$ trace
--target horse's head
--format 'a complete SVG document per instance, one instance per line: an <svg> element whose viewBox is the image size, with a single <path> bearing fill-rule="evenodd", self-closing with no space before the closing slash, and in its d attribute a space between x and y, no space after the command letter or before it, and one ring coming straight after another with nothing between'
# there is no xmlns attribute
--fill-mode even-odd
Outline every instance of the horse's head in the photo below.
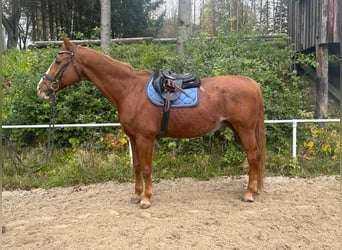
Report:
<svg viewBox="0 0 342 250"><path fill-rule="evenodd" d="M67 37L63 35L63 43L61 49L56 56L55 60L51 64L47 71L41 78L37 86L38 94L44 99L48 100L58 91L76 82L81 80L80 69L79 71L78 66L76 63L75 57L77 50L78 46L69 41Z"/></svg>

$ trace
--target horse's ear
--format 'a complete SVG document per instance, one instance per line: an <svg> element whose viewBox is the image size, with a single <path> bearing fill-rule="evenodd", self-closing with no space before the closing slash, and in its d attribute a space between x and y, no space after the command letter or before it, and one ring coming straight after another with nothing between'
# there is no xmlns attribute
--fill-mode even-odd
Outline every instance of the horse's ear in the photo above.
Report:
<svg viewBox="0 0 342 250"><path fill-rule="evenodd" d="M63 46L66 50L71 51L73 49L74 45L67 37L64 33L63 35Z"/></svg>

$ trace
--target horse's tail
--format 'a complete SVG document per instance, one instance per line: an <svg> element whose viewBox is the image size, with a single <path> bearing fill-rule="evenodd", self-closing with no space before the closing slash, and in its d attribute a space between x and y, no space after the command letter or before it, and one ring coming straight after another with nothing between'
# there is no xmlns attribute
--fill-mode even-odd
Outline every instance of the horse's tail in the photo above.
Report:
<svg viewBox="0 0 342 250"><path fill-rule="evenodd" d="M258 174L257 186L259 191L261 191L263 187L263 183L265 167L266 147L265 131L264 116L264 105L263 98L261 92L260 93L260 98L258 119L255 132L257 142L258 146L259 161Z"/></svg>

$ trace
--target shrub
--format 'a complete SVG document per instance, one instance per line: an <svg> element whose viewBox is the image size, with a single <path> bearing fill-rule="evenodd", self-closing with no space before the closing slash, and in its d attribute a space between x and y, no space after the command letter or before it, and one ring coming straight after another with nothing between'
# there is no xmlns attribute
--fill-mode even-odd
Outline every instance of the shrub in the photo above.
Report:
<svg viewBox="0 0 342 250"><path fill-rule="evenodd" d="M335 124L326 124L323 126L316 124L306 124L304 127L310 131L308 136L303 143L302 148L303 152L303 156L309 158L335 158L335 159L339 158L340 152L340 141L339 137L338 128Z"/></svg>
<svg viewBox="0 0 342 250"><path fill-rule="evenodd" d="M309 106L302 100L307 91L301 87L301 78L288 70L294 53L287 44L286 39L267 41L258 36L245 39L241 33L220 34L215 38L210 38L205 34L198 34L187 43L186 50L188 54L187 58L176 58L174 45L145 44L111 45L110 56L126 62L139 69L177 69L179 59L184 63L184 71L194 71L201 77L231 74L239 74L248 76L260 83L264 98L266 119L285 119L300 118ZM127 139L119 128L63 128L55 131L56 151L52 164L46 165L44 158L35 158L22 146L41 145L31 151L41 157L48 140L48 131L44 129L19 129L11 131L11 140L15 141L27 165L39 167L35 178L42 178L46 186L80 182L84 183L111 178L125 179L131 173L126 155L127 147ZM154 171L156 178L179 176L196 176L204 178L225 174L238 174L245 173L243 167L245 155L230 129L221 134L221 139L211 134L199 138L177 140L166 138L158 140L155 144ZM51 114L51 102L46 102L37 97L36 86L42 74L49 66L58 50L54 48L26 51L8 50L3 55L3 74L11 83L13 87L4 90L3 109L3 124L45 124L49 122ZM83 82L65 89L55 97L57 101L55 123L101 123L118 121L117 113L110 104L92 84ZM293 175L298 174L306 175L306 171L294 162L288 160L291 150L292 129L290 125L268 124L266 128L268 151L268 167L273 172ZM301 153L307 158L316 160L328 168L326 172L335 172L335 160L326 164L320 161L322 157L337 158L336 151L339 147L334 129L329 125L324 128L318 127L310 127L310 133L299 131L298 137L302 144ZM6 184L17 181L17 174L32 174L31 169L14 171L6 168L5 174ZM297 60L311 62L310 58L301 55ZM32 178L31 186L37 185L37 179ZM299 158L302 164L306 165L305 158ZM109 166L113 164L119 167L113 170ZM318 167L310 172L319 171ZM10 182L8 175L13 177Z"/></svg>

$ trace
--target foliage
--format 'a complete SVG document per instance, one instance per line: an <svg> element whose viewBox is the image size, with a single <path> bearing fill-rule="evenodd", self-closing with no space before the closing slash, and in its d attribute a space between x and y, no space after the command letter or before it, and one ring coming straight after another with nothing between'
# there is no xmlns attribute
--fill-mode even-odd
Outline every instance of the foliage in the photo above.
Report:
<svg viewBox="0 0 342 250"><path fill-rule="evenodd" d="M289 71L289 67L293 53L287 45L286 39L278 39L265 41L261 35L251 36L247 38L241 33L230 33L227 35L222 33L213 39L202 33L192 39L188 45L188 52L191 56L187 58L188 68L193 70L203 77L231 74L235 75L239 74L248 76L256 80L261 86L264 97L265 114L265 118L270 120L277 119L291 119L299 116L306 107L303 98L305 91L301 87L301 78ZM291 127L277 124L267 126L267 135L268 142L272 142L274 147L282 147L287 144L288 140L287 135L291 133Z"/></svg>
<svg viewBox="0 0 342 250"><path fill-rule="evenodd" d="M230 74L235 75L239 74L248 76L256 80L261 86L263 90L267 119L285 119L295 117L305 108L303 103L302 94L300 87L301 80L299 77L288 70L291 63L291 58L292 52L286 43L286 39L277 39L268 41L264 41L262 36L253 36L246 38L240 33L231 33L228 35L222 34L213 39L204 34L200 34L200 40L196 35L191 41L188 47L190 56L187 61L189 67L204 77Z"/></svg>
<svg viewBox="0 0 342 250"><path fill-rule="evenodd" d="M54 56L56 51L51 49L47 50L42 50L35 53L28 51L23 51L19 52L15 50L9 50L4 53L3 58L3 75L11 84L11 88L3 90L3 112L2 114L3 124L28 124L44 122L48 121L49 116L50 104L37 99L37 94L34 86L36 85L41 74L46 71L46 65L39 64L43 61L51 60ZM36 137L40 137L42 131L38 130L14 130L12 132L16 138L20 138L20 143L34 141Z"/></svg>
<svg viewBox="0 0 342 250"><path fill-rule="evenodd" d="M110 56L118 60L129 63L135 68L144 70L147 69L173 68L177 61L175 54L176 45L172 44L168 44L166 45L154 43L155 44L143 44L125 45L111 44Z"/></svg>
<svg viewBox="0 0 342 250"><path fill-rule="evenodd" d="M310 132L306 139L303 143L304 156L310 158L329 158L338 159L340 151L340 140L338 132L338 127L333 124L317 125L319 124L305 124L305 128L308 128Z"/></svg>
<svg viewBox="0 0 342 250"><path fill-rule="evenodd" d="M175 71L178 59L186 62L184 71L192 70L202 77L229 74L242 74L252 77L260 83L262 88L265 104L266 119L288 119L299 116L305 108L302 97L306 92L300 87L301 79L287 69L294 54L287 45L285 40L279 40L264 41L261 36L254 36L247 39L238 33L221 34L213 39L204 34L198 34L187 45L187 58L177 58L174 53L176 45L144 44L121 45L113 44L110 49L110 55L115 58L132 64L135 68L144 69L168 68ZM13 87L5 91L3 118L4 124L33 124L48 123L51 115L50 104L37 97L35 86L41 75L48 67L57 50L52 48L19 52L11 49L4 54L4 65L3 72L6 78L12 83ZM63 94L57 94L56 123L64 123L113 122L117 121L117 115L108 102L93 85L85 82L63 90ZM99 136L109 133L109 129L94 129L88 130L77 128L59 129L56 135L59 145L68 145L68 138L78 138L82 141L91 140L97 141ZM274 148L288 148L288 135L291 131L291 127L287 125L267 125L268 144L272 143ZM12 135L23 145L37 142L37 138L43 145L47 140L47 130L14 130ZM302 56L300 60L306 60Z"/></svg>
<svg viewBox="0 0 342 250"><path fill-rule="evenodd" d="M9 151L5 150L5 162L3 170L3 187L6 189L18 188L23 189L28 189L39 186L46 188L57 186L67 186L79 184L87 184L97 182L105 182L113 179L120 180L132 180L132 169L129 163L129 157L127 151L127 145L125 152L121 154L110 150L104 150L91 144L83 144L81 147L78 140L71 140L72 146L59 149L55 152L53 160L47 162L44 158L45 152L45 148L41 147L37 148L23 149L20 155L23 160L23 164L18 164L14 167L12 161L7 159Z"/></svg>
<svg viewBox="0 0 342 250"><path fill-rule="evenodd" d="M36 87L41 75L49 66L58 50L51 48L46 49L37 49L29 51L25 51L9 50L5 52L3 58L4 62L3 73L6 78L11 82L12 87L4 90L4 94L3 123L11 125L20 124L46 124L50 122L51 114L51 107L52 103L41 100L36 93ZM92 84L83 82L63 90L63 94L56 94L56 105L55 123L89 123L94 122L98 123L113 122L118 122L117 114L110 104ZM162 64L167 65L169 61L176 60L171 58L174 45L162 46L157 44L143 45L139 44L131 47L126 45L119 46L113 45L110 52L113 57L129 62L130 60L135 67L157 68ZM86 141L97 140L100 134L108 133L110 129L94 129L86 130L82 128L64 128L55 133L57 143L61 146L69 144L69 138L78 138L82 141ZM22 146L40 143L44 145L47 141L48 131L44 130L22 129L11 131L12 139L16 140L18 144ZM148 51L154 51L154 54L148 53ZM149 46L149 50L145 49Z"/></svg>
<svg viewBox="0 0 342 250"><path fill-rule="evenodd" d="M42 40L58 40L63 32L69 34L70 38L75 39L99 39L99 30L101 26L101 8L100 1L92 0L73 1L57 0L38 0L32 1L10 0L2 0L3 8L3 20L4 26L9 36L9 48L16 48L18 37L21 41L19 45L21 47L29 40L37 41ZM138 1L134 0L110 0L111 4L111 33L112 37L157 36L162 21L164 17L163 13L158 15L156 11L162 4L164 0L158 0L154 1L148 0L142 0Z"/></svg>
<svg viewBox="0 0 342 250"><path fill-rule="evenodd" d="M163 19L163 15L157 17L157 15L151 15L163 2L162 0L153 1L149 0L138 1L134 0L127 0L123 1L117 0L112 0L113 11L111 17L111 24L113 28L113 35L116 36L132 37L143 36L157 36L158 27ZM151 17L156 16L155 20Z"/></svg>
<svg viewBox="0 0 342 250"><path fill-rule="evenodd" d="M100 137L97 143L95 144L97 145L104 150L112 150L116 152L121 152L123 148L128 146L129 144L129 140L128 136L123 133L122 129L119 129L115 134L113 133L108 133Z"/></svg>
<svg viewBox="0 0 342 250"><path fill-rule="evenodd" d="M140 69L156 69L167 68L175 71L178 59L185 62L184 71L192 70L202 77L230 74L241 74L256 79L260 84L264 95L266 119L310 118L305 115L309 105L302 100L307 91L301 87L301 78L288 69L295 55L287 45L286 40L276 40L264 41L262 36L248 37L233 33L227 35L222 33L215 38L210 38L205 34L199 34L189 41L186 46L187 58L176 58L174 45L146 44L110 45L110 55L115 58L127 62ZM17 151L27 167L18 168L7 159L4 174L4 182L7 188L18 186L23 188L34 187L41 184L46 187L103 181L111 179L131 180L132 172L127 155L127 139L120 128L64 128L55 130L56 149L49 163L45 157L48 135L47 129L18 129L4 132L10 135L10 140L17 145ZM243 166L246 162L245 155L230 129L218 134L209 134L200 138L176 140L165 137L155 142L154 175L155 179L187 176L195 176L204 179L219 175L231 175L247 173ZM51 102L42 101L36 94L36 85L42 74L47 69L58 50L53 48L26 51L8 50L3 55L3 74L10 82L12 87L4 90L2 119L4 125L22 124L45 124L49 122L51 114ZM291 139L292 129L290 125L266 124L268 152L267 163L268 174L307 175L323 173L338 174L337 163L339 145L337 141L338 130L329 125L322 127L310 126L297 132L301 145L297 162L289 160L291 149ZM83 82L65 89L57 95L55 123L89 123L118 122L118 115L109 103L91 83ZM296 57L300 60L310 63L310 58ZM320 146L314 149L311 141ZM36 145L33 149L24 147Z"/></svg>
<svg viewBox="0 0 342 250"><path fill-rule="evenodd" d="M267 155L266 166L266 175L269 176L282 175L286 176L299 177L311 177L325 175L340 175L339 161L335 158L328 158L330 157L320 158L318 157L309 159L308 157L300 155L295 159L288 159L290 157L279 154L275 153L277 152L268 151Z"/></svg>

